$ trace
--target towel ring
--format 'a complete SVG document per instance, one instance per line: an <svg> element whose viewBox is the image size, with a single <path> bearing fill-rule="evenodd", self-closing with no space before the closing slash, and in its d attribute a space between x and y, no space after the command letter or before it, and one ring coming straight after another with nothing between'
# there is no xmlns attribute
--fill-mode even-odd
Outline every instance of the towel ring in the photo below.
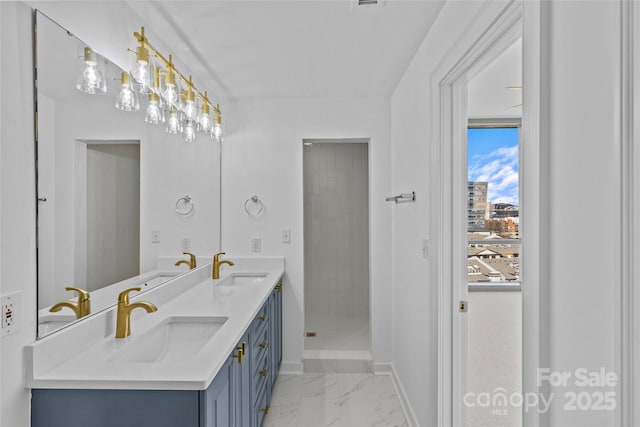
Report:
<svg viewBox="0 0 640 427"><path fill-rule="evenodd" d="M263 210L263 205L258 196L252 196L252 197L246 200L244 204L244 208L248 215L255 217L259 215ZM249 202L251 202L255 205L257 206L257 210L252 212L249 208L250 207Z"/></svg>
<svg viewBox="0 0 640 427"><path fill-rule="evenodd" d="M181 198L176 202L175 209L177 213L184 216L188 215L192 213L194 209L194 204L190 195L186 195Z"/></svg>

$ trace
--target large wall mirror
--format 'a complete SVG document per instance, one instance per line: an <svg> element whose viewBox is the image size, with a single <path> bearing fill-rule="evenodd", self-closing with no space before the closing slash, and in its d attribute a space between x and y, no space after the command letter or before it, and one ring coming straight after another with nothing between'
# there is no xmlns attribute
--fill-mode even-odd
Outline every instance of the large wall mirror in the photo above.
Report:
<svg viewBox="0 0 640 427"><path fill-rule="evenodd" d="M140 111L128 112L115 109L116 97L122 85L122 70L40 12L36 12L35 27L36 40L37 142L38 312L38 338L114 305L121 290L134 286L149 289L189 270L185 265L174 266L186 248L203 260L220 250L220 144L204 136L189 144L179 135L166 134L164 126L144 123L147 98L140 97ZM86 93L75 87L81 83L83 78L103 79L105 91L98 85L94 95ZM78 309L78 294L88 293L89 303ZM86 58L97 64L92 70L82 69ZM189 205L184 207L186 195L190 198Z"/></svg>

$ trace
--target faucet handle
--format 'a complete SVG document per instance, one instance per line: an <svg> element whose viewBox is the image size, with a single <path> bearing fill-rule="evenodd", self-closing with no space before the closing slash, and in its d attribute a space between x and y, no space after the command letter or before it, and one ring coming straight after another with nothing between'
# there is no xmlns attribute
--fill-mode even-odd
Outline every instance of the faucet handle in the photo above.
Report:
<svg viewBox="0 0 640 427"><path fill-rule="evenodd" d="M129 302L129 292L136 291L138 292L142 290L141 289L140 287L135 287L123 291L119 294L118 298L118 302L121 303L128 304Z"/></svg>
<svg viewBox="0 0 640 427"><path fill-rule="evenodd" d="M76 291L78 294L78 301L83 301L89 299L90 295L88 291L79 288L73 287L65 287L65 290L70 291Z"/></svg>
<svg viewBox="0 0 640 427"><path fill-rule="evenodd" d="M225 252L220 252L214 255L214 260L217 261L219 260L220 255L224 255L227 253Z"/></svg>

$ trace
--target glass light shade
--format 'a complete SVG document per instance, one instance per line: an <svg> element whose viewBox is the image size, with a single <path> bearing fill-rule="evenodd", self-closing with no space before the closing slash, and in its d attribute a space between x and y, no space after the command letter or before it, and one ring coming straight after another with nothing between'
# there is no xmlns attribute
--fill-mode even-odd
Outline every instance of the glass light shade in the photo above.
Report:
<svg viewBox="0 0 640 427"><path fill-rule="evenodd" d="M177 134L182 131L182 127L178 112L176 108L172 107L169 112L169 115L166 121L166 132L172 134Z"/></svg>
<svg viewBox="0 0 640 427"><path fill-rule="evenodd" d="M198 115L197 113L198 109L193 97L189 98L188 94L185 100L182 105L182 110L184 114L184 119L190 121L195 121Z"/></svg>
<svg viewBox="0 0 640 427"><path fill-rule="evenodd" d="M147 94L152 92L152 78L154 69L149 58L149 50L143 46L139 46L136 50L136 59L131 69L131 75L133 78L133 88L141 94Z"/></svg>
<svg viewBox="0 0 640 427"><path fill-rule="evenodd" d="M145 122L152 124L158 124L164 122L164 113L161 107L158 95L152 92L149 97L149 103L146 110L145 118Z"/></svg>
<svg viewBox="0 0 640 427"><path fill-rule="evenodd" d="M133 90L131 86L130 78L128 73L122 72L122 84L115 106L119 109L125 111L136 111L140 108L138 99L136 94Z"/></svg>
<svg viewBox="0 0 640 427"><path fill-rule="evenodd" d="M214 115L215 113L214 123L211 130L211 137L214 141L218 142L222 142L223 136L223 132L221 115L221 111L218 104L214 108Z"/></svg>
<svg viewBox="0 0 640 427"><path fill-rule="evenodd" d="M186 142L191 142L195 141L196 136L196 132L194 124L195 123L191 121L187 121L187 122L184 126L184 130L183 135L185 139Z"/></svg>
<svg viewBox="0 0 640 427"><path fill-rule="evenodd" d="M82 52L79 56L80 58L79 64L78 79L76 86L77 89L89 94L104 94L107 90L106 81L104 77L104 64L99 55L89 47L81 46Z"/></svg>
<svg viewBox="0 0 640 427"><path fill-rule="evenodd" d="M180 109L181 104L180 99L180 95L181 89L179 84L177 80L175 72L169 69L165 74L162 82L161 91L161 95L168 109L174 107Z"/></svg>
<svg viewBox="0 0 640 427"><path fill-rule="evenodd" d="M197 129L199 132L208 133L210 132L213 123L211 117L209 113L210 109L207 99L205 97L202 102L201 110L197 118Z"/></svg>
<svg viewBox="0 0 640 427"><path fill-rule="evenodd" d="M223 131L221 123L215 123L212 128L211 132L211 136L214 141L218 142L222 142L223 136Z"/></svg>

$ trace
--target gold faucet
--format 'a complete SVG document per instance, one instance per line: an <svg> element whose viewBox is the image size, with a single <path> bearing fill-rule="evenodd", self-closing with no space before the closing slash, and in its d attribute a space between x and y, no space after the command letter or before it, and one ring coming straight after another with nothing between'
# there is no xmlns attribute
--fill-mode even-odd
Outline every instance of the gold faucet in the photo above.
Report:
<svg viewBox="0 0 640 427"><path fill-rule="evenodd" d="M213 260L213 266L212 279L219 279L219 273L220 267L222 264L226 264L230 266L232 266L235 264L231 261L227 260L219 260L220 255L224 255L225 253L226 252L222 252L215 254Z"/></svg>
<svg viewBox="0 0 640 427"><path fill-rule="evenodd" d="M181 260L176 262L174 266L180 266L178 265L184 264L188 265L190 269L192 269L196 268L196 257L193 253L187 252L183 252L184 255L189 255L190 259L188 260Z"/></svg>
<svg viewBox="0 0 640 427"><path fill-rule="evenodd" d="M138 302L130 304L129 301L129 292L134 291L140 292L141 288L137 287L128 289L120 293L118 299L116 329L116 338L124 338L130 335L130 315L132 310L136 308L143 308L149 313L157 311L157 307L153 304L149 302Z"/></svg>
<svg viewBox="0 0 640 427"><path fill-rule="evenodd" d="M78 298L77 302L66 301L60 302L56 304L49 309L50 312L56 312L60 311L63 307L67 307L73 310L75 314L77 319L84 317L90 314L90 294L85 290L73 287L64 287L68 291L76 291L78 294Z"/></svg>

